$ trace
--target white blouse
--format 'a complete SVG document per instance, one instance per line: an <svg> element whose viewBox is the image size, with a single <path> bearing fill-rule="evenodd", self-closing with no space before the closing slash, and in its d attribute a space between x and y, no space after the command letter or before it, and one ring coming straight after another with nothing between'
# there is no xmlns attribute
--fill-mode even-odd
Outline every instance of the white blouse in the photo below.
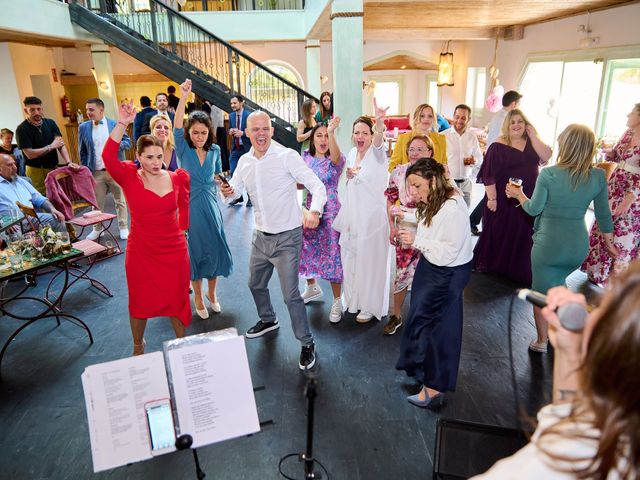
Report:
<svg viewBox="0 0 640 480"><path fill-rule="evenodd" d="M463 265L471 261L473 257L473 251L468 213L468 209L463 198L456 194L446 201L432 219L431 225L427 227L422 221L418 222L418 226L413 246L421 252L430 263L439 266L453 267Z"/></svg>

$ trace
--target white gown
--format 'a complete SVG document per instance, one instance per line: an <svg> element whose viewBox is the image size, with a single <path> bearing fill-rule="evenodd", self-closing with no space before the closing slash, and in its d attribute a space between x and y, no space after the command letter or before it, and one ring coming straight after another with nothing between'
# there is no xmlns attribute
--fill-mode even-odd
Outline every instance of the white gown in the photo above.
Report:
<svg viewBox="0 0 640 480"><path fill-rule="evenodd" d="M360 311L369 313L380 319L388 314L390 279L390 258L389 227L386 209L386 199L384 192L388 183L388 159L384 144L378 148L372 145L366 153L361 163L361 169L355 177L347 181L343 194L340 196L341 208L333 223L333 228L341 233L340 242L343 271L343 306L348 312L353 313ZM356 148L352 148L347 157L346 168L354 168L356 159Z"/></svg>

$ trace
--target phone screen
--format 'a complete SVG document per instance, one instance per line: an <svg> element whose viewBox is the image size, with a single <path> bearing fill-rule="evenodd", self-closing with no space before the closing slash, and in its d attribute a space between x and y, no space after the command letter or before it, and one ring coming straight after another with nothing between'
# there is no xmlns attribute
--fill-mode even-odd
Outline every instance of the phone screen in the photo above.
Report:
<svg viewBox="0 0 640 480"><path fill-rule="evenodd" d="M169 402L146 407L146 411L150 434L152 450L158 450L173 447L176 441L173 420L170 403Z"/></svg>

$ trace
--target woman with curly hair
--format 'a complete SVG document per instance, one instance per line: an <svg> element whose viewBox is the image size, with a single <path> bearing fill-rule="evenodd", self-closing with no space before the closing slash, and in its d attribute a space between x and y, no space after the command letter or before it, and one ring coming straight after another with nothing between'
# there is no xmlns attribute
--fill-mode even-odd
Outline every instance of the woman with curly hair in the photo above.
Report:
<svg viewBox="0 0 640 480"><path fill-rule="evenodd" d="M419 159L407 169L407 181L411 193L418 203L416 215L418 226L415 234L408 230L399 230L398 237L402 244L411 246L420 251L421 255L413 277L411 301L408 318L401 342L401 352L395 368L420 381L420 392L407 398L410 403L423 408L442 402L444 393L454 391L456 386L462 338L463 310L462 295L470 277L473 253L467 207L463 197L451 184L446 175L445 167L432 158Z"/></svg>

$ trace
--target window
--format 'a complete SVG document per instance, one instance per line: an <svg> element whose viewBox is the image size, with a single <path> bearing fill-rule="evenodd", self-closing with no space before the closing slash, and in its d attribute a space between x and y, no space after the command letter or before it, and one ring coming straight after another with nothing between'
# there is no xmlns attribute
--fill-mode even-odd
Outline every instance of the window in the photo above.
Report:
<svg viewBox="0 0 640 480"><path fill-rule="evenodd" d="M473 117L482 117L486 95L486 67L469 67L467 70L467 76L466 97L465 102L472 110Z"/></svg>
<svg viewBox="0 0 640 480"><path fill-rule="evenodd" d="M440 105L439 103L440 99L439 94L439 90L437 86L437 73L433 73L427 74L426 79L426 103L435 108L438 112L440 109Z"/></svg>
<svg viewBox="0 0 640 480"><path fill-rule="evenodd" d="M626 58L632 49L618 48L620 49L603 49L575 54L560 52L552 58L528 61L518 89L523 95L521 107L535 127L543 140L550 145L554 144L559 134L571 123L581 123L591 127L599 138L606 137L614 141L618 139L626 128L626 116L640 96L640 58Z"/></svg>
<svg viewBox="0 0 640 480"><path fill-rule="evenodd" d="M297 125L299 118L299 98L297 90L289 86L261 68L255 68L248 76L245 87L246 91L241 93L246 94L247 98L269 112L279 117L292 125ZM272 60L263 63L266 67L292 84L304 89L302 80L298 72L290 65L280 61Z"/></svg>
<svg viewBox="0 0 640 480"><path fill-rule="evenodd" d="M375 93L374 93L379 106L389 106L389 110L387 111L387 115L397 115L401 113L402 105L402 87L403 85L401 77L369 77L368 81L373 80L376 82ZM373 112L372 100L369 107L371 115Z"/></svg>
<svg viewBox="0 0 640 480"><path fill-rule="evenodd" d="M608 63L605 79L602 113L602 120L597 134L601 137L606 137L616 141L626 129L626 116L640 97L640 59L625 59L621 60L613 60Z"/></svg>

